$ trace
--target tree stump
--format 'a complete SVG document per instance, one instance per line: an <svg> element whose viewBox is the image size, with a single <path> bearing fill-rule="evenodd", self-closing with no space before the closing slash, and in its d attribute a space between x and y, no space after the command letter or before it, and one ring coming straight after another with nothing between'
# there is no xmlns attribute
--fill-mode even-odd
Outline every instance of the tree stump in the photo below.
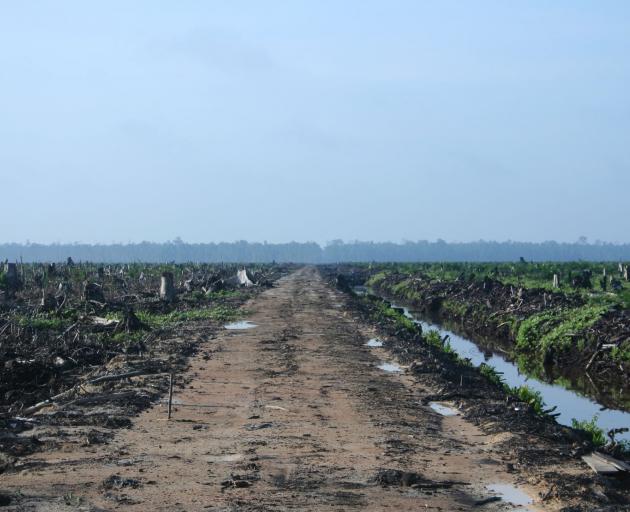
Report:
<svg viewBox="0 0 630 512"><path fill-rule="evenodd" d="M556 274L554 274L553 277L553 285L552 283L553 288L559 288L559 276Z"/></svg>
<svg viewBox="0 0 630 512"><path fill-rule="evenodd" d="M128 332L133 332L139 330L148 330L148 326L143 323L136 315L133 309L130 307L125 310L124 318L122 323L125 331Z"/></svg>
<svg viewBox="0 0 630 512"><path fill-rule="evenodd" d="M53 294L47 292L43 288L42 293L42 297L40 302L40 306L43 311L51 311L55 309L57 305L57 302Z"/></svg>
<svg viewBox="0 0 630 512"><path fill-rule="evenodd" d="M84 281L83 297L85 301L94 301L104 303L105 299L102 286L96 283L92 282Z"/></svg>
<svg viewBox="0 0 630 512"><path fill-rule="evenodd" d="M161 276L160 293L160 299L167 302L173 302L175 298L174 278L172 272L163 272Z"/></svg>
<svg viewBox="0 0 630 512"><path fill-rule="evenodd" d="M4 267L5 279L5 284L7 297L11 298L15 296L15 292L20 288L21 284L18 274L17 264L15 263L6 262Z"/></svg>

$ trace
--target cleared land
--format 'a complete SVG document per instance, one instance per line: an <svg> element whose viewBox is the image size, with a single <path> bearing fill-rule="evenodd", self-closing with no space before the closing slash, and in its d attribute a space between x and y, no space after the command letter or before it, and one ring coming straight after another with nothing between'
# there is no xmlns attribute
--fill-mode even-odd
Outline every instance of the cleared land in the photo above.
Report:
<svg viewBox="0 0 630 512"><path fill-rule="evenodd" d="M7 510L350 510L512 510L505 501L487 501L494 494L486 487L497 483L515 485L535 500L529 510L557 510L581 503L584 507L565 510L621 510L626 497L622 488L612 490L594 476L565 443L533 434L517 434L477 425L461 416L441 416L424 402L439 393L434 380L426 380L409 371L391 373L378 368L383 362L396 363L391 351L364 345L377 334L392 345L396 341L357 314L345 295L327 284L315 268L307 267L286 276L244 306L256 328L245 330L218 330L209 322L199 321L181 336L199 338L199 350L176 380L173 418L168 422L163 401L136 416L130 428L119 430L107 442L86 443L87 427L33 428L28 435L54 438L52 448L21 457L16 467L2 475L3 492L13 497ZM102 432L102 427L94 424L88 432Z"/></svg>

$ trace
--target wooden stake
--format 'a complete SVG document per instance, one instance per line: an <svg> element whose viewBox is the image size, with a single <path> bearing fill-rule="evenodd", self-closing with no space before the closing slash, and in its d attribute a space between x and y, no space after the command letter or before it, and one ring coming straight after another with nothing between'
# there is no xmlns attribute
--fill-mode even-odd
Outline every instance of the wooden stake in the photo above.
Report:
<svg viewBox="0 0 630 512"><path fill-rule="evenodd" d="M174 373L170 373L169 387L169 391L168 412L168 417L169 421L171 419L172 411L173 385L174 379Z"/></svg>

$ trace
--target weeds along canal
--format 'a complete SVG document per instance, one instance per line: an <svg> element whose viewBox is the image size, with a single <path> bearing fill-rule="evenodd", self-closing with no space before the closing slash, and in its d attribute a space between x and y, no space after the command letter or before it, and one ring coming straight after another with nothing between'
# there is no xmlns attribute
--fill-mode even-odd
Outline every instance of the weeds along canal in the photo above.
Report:
<svg viewBox="0 0 630 512"><path fill-rule="evenodd" d="M453 328L433 319L429 320L388 298L369 290L370 294L377 296L390 303L392 307L401 309L405 316L421 327L425 331L436 330L442 339L447 336L450 346L461 358L469 360L477 368L483 363L495 368L500 374L505 383L511 387L526 386L540 393L548 409L555 407L553 413L557 415L557 422L571 427L573 418L579 421L589 421L596 417L598 426L606 432L614 428L630 427L630 412L606 407L595 398L580 390L570 389L557 383L549 383L521 372L517 364L511 361L496 349L452 330ZM616 436L618 440L630 440L630 431ZM355 287L355 293L361 295L369 292L365 287Z"/></svg>

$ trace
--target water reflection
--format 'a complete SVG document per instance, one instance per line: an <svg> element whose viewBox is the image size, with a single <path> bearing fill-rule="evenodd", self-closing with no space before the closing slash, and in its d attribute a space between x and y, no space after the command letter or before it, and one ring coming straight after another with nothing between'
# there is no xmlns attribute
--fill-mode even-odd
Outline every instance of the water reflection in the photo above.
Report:
<svg viewBox="0 0 630 512"><path fill-rule="evenodd" d="M570 426L573 418L580 421L589 420L598 415L598 425L606 431L616 428L625 427L630 427L630 413L620 410L607 408L593 399L566 387L567 379L561 380L557 383L548 383L534 377L525 374L520 371L518 365L510 361L507 357L507 352L502 350L497 345L481 347L469 339L431 320L422 319L417 313L411 313L408 308L392 304L392 307L400 308L406 316L421 326L425 330L437 330L441 338L448 336L451 347L460 357L469 359L474 366L478 366L484 363L494 367L498 372L502 373L502 377L509 386L514 387L525 385L534 390L540 392L548 408L556 407L554 413L558 414L557 421L561 424ZM623 439L630 440L630 432L616 436L616 439Z"/></svg>

